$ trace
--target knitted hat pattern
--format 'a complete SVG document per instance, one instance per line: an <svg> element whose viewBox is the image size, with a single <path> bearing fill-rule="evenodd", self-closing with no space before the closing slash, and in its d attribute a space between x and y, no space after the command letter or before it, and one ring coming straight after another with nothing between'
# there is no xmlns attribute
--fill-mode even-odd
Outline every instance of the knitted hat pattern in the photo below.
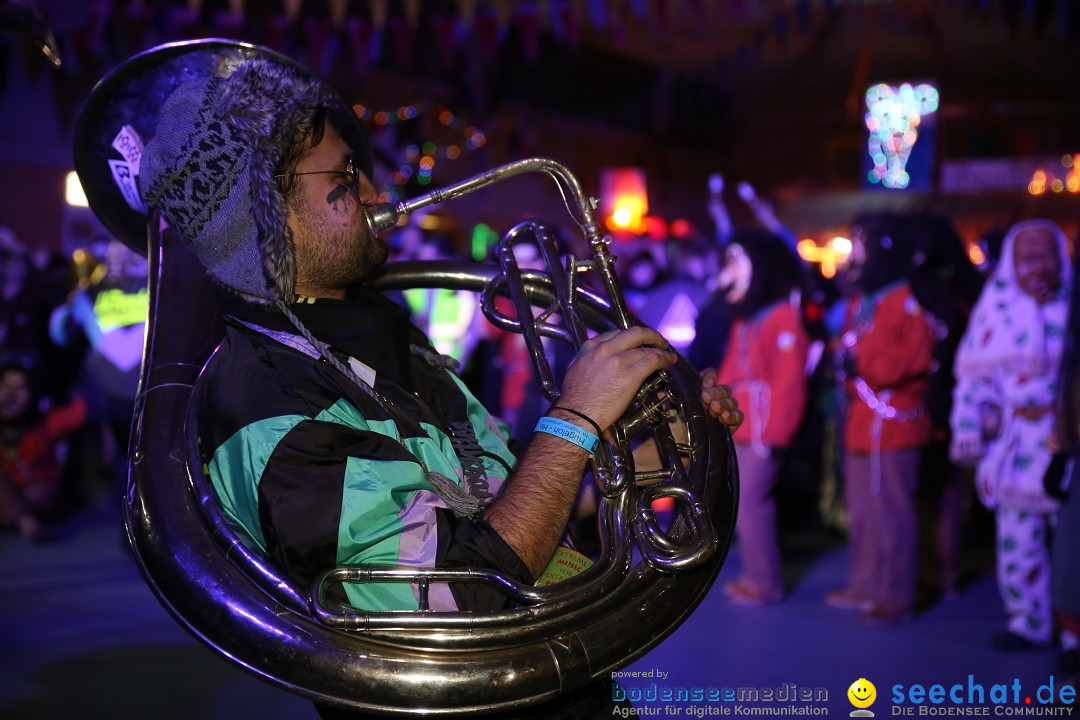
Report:
<svg viewBox="0 0 1080 720"><path fill-rule="evenodd" d="M229 74L196 79L179 86L163 104L155 135L147 145L141 162L140 185L143 197L188 244L210 274L220 284L253 303L272 304L279 300L292 301L296 271L291 232L285 221L285 200L274 174L284 152L296 138L308 135L319 108L341 108L340 98L326 84L300 68L260 57L235 66Z"/></svg>

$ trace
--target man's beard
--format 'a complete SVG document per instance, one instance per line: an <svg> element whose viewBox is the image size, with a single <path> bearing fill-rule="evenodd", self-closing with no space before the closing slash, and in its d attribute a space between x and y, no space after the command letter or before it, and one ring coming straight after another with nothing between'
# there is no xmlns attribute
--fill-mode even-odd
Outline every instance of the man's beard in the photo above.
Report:
<svg viewBox="0 0 1080 720"><path fill-rule="evenodd" d="M309 280L324 288L343 290L362 282L386 262L388 255L388 249L385 243L375 238L357 242L355 238L338 238L335 242L327 238L333 246L320 245L307 257L297 259L301 266L309 268Z"/></svg>
<svg viewBox="0 0 1080 720"><path fill-rule="evenodd" d="M370 234L364 226L345 228L338 226L328 226L318 222L302 205L294 207L294 211L309 228L309 232L318 239L314 242L294 243L298 268L303 268L305 284L325 289L344 290L363 281L387 261L390 249L382 240Z"/></svg>

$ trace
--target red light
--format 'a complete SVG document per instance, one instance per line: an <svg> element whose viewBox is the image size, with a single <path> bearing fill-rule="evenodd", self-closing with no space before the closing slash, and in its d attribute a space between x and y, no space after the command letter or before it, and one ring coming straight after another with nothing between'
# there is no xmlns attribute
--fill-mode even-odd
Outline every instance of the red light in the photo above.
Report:
<svg viewBox="0 0 1080 720"><path fill-rule="evenodd" d="M640 231L642 219L648 209L645 173L641 168L631 167L603 169L600 174L601 198L604 213L613 219L618 227L634 231Z"/></svg>
<svg viewBox="0 0 1080 720"><path fill-rule="evenodd" d="M662 218L655 216L647 216L643 218L644 224L644 232L652 241L661 241L666 239L668 235L668 228L666 223Z"/></svg>
<svg viewBox="0 0 1080 720"><path fill-rule="evenodd" d="M671 222L670 227L670 235L675 238L683 239L693 236L694 230L690 222L683 218L679 218Z"/></svg>

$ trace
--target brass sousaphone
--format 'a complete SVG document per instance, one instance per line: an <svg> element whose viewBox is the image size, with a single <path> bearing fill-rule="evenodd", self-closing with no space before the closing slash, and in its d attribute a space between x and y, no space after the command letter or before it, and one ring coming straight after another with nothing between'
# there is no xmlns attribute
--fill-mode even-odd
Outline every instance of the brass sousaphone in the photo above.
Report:
<svg viewBox="0 0 1080 720"><path fill-rule="evenodd" d="M296 64L271 50L239 42L212 39L164 45L137 55L116 68L95 87L80 113L75 132L75 165L93 210L115 236L150 258L150 305L124 507L126 528L136 560L150 588L180 624L218 653L272 684L321 703L389 714L473 714L521 708L557 697L635 661L675 630L705 596L719 573L731 541L737 505L737 467L729 433L701 407L698 374L685 360L648 380L597 456L590 471L602 497L597 519L601 543L595 565L578 576L545 588L525 587L485 568L455 571L362 567L329 568L311 588L292 583L222 513L202 467L196 422L201 371L222 332L207 276L191 252L142 205L137 191L138 147L153 136L161 104L179 84L261 56ZM546 362L541 337L581 345L591 332L633 325L618 287L612 257L578 181L562 165L543 157L509 164L410 201L372 208L368 218L376 231L388 229L403 215L526 173L540 172L555 181L592 251L588 259L561 256L551 230L540 222L524 222L507 233L497 247L500 265L458 262L399 263L373 281L379 288L444 287L480 292L484 313L494 325L523 333L537 371L537 380L549 400L558 397L557 381ZM368 612L331 602L326 589L336 582L408 582L418 589L422 609L430 584L453 581L490 582L516 600L517 609L497 612ZM548 264L547 272L519 270L512 246L524 236L536 242ZM642 440L654 441L659 457L656 467L636 468L631 449ZM675 501L671 520L656 516L652 502L665 497ZM511 297L516 312L504 315L494 308L496 296ZM585 284L585 276L600 277L599 290Z"/></svg>

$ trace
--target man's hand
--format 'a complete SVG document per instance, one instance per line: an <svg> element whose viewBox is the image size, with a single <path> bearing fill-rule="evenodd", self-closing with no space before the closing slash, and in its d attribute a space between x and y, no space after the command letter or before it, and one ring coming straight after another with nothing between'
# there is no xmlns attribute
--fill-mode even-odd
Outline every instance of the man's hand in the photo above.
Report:
<svg viewBox="0 0 1080 720"><path fill-rule="evenodd" d="M545 433L535 433L508 483L484 512L483 519L507 542L536 578L542 573L566 527L589 455L575 444ZM627 330L613 330L594 337L584 343L564 379L561 397L549 414L595 433L589 423L573 414L559 411L557 407L569 408L590 417L603 433L622 415L648 376L675 363L677 355L658 332L644 327L634 327Z"/></svg>
<svg viewBox="0 0 1080 720"><path fill-rule="evenodd" d="M582 346L576 359L567 372L558 405L576 410L590 417L605 431L622 415L647 377L653 373L672 365L677 359L677 355L659 333L647 327L638 326L625 330L612 330L590 339Z"/></svg>
<svg viewBox="0 0 1080 720"><path fill-rule="evenodd" d="M718 374L715 369L709 368L700 373L702 384L701 401L707 411L727 426L729 432L734 433L742 423L744 418L743 412L739 410L737 402L733 395L732 390L728 385L718 384Z"/></svg>

